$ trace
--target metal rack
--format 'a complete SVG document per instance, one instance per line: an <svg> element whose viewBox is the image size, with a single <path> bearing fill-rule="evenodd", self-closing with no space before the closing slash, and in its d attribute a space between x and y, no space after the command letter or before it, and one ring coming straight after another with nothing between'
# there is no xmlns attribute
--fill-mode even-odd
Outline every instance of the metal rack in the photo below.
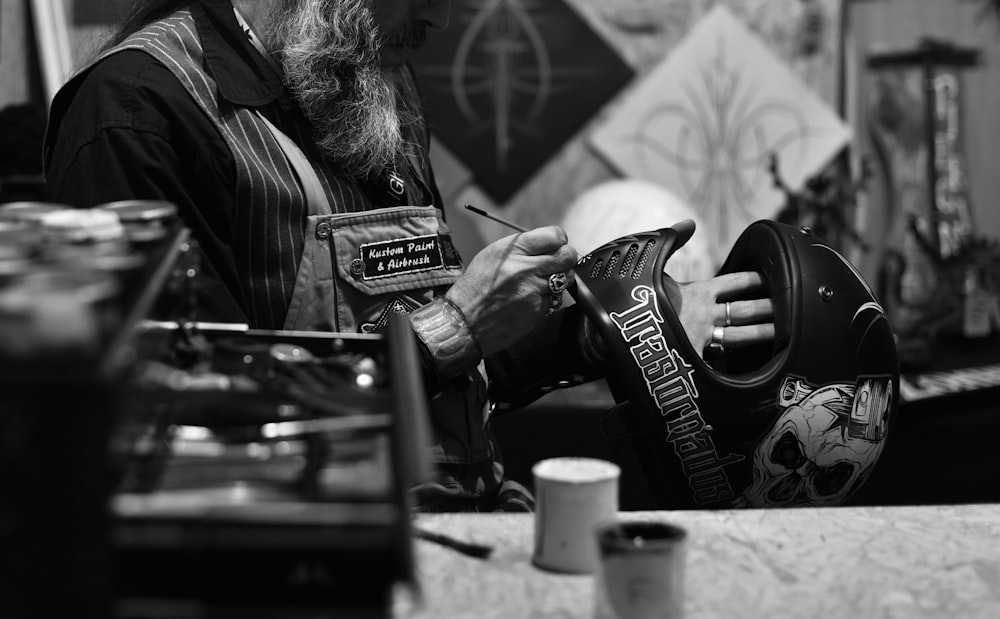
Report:
<svg viewBox="0 0 1000 619"><path fill-rule="evenodd" d="M143 617L388 617L392 589L399 584L415 586L408 489L430 470L423 459L427 417L414 342L405 317L396 317L384 335L264 331L233 323L197 322L198 252L186 229L177 226L160 243L144 246L145 268L124 280L118 295L100 306L101 325L89 349L48 347L14 355L0 342L0 481L7 492L0 504L0 600L4 617L101 616L128 619ZM309 377L293 365L279 368L280 354L291 350L321 361ZM259 458L264 449L275 455L285 444L299 450L281 463ZM340 373L339 359L364 360L358 376ZM314 383L295 384L300 374ZM241 355L239 346L249 346L254 352Z"/></svg>

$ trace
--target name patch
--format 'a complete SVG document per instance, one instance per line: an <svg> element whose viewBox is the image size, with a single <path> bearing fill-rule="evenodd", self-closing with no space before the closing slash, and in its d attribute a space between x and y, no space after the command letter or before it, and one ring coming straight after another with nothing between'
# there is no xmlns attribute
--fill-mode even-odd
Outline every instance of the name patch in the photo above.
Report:
<svg viewBox="0 0 1000 619"><path fill-rule="evenodd" d="M698 405L698 391L692 377L693 369L675 349L670 348L662 332L663 319L653 289L647 286L636 286L630 294L637 304L620 313L611 312L610 317L627 343L633 359L641 371L648 392L655 402L663 422L666 434L665 439L679 459L696 503L705 504L734 498L734 492L724 468L746 459L738 453L720 456L710 434L711 426L706 424Z"/></svg>
<svg viewBox="0 0 1000 619"><path fill-rule="evenodd" d="M362 279L369 280L410 273L419 272L443 268L444 262L441 251L441 246L437 235L426 235L360 245L360 257L364 265Z"/></svg>

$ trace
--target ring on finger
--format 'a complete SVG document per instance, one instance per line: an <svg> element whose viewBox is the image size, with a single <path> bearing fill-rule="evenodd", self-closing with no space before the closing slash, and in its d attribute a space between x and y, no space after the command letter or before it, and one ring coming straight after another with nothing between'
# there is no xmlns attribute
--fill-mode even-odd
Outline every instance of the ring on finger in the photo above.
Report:
<svg viewBox="0 0 1000 619"><path fill-rule="evenodd" d="M727 301L725 304L725 326L728 327L732 325L731 308L731 303Z"/></svg>
<svg viewBox="0 0 1000 619"><path fill-rule="evenodd" d="M711 343L717 344L723 348L725 347L725 327L721 326L714 326L711 339Z"/></svg>
<svg viewBox="0 0 1000 619"><path fill-rule="evenodd" d="M561 295L566 289L568 285L568 278L565 272L561 272L557 273L554 273L548 277L548 285L552 295Z"/></svg>
<svg viewBox="0 0 1000 619"><path fill-rule="evenodd" d="M551 315L563 305L563 293L566 289L568 285L568 276L564 273L554 273L548 277L548 284L551 295L549 302L549 307L546 314Z"/></svg>
<svg viewBox="0 0 1000 619"><path fill-rule="evenodd" d="M715 326L713 329L711 338L707 346L708 351L714 354L722 354L725 350L724 344L725 338L724 327L720 326Z"/></svg>
<svg viewBox="0 0 1000 619"><path fill-rule="evenodd" d="M550 313L558 309L562 306L563 302L563 298L561 292L560 294L551 296L549 302L549 311Z"/></svg>

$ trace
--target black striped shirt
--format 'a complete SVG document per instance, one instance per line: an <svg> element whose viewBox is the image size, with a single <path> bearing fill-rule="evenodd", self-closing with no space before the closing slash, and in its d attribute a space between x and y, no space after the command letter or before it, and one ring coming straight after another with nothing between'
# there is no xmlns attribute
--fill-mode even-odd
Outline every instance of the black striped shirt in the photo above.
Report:
<svg viewBox="0 0 1000 619"><path fill-rule="evenodd" d="M174 73L147 52L126 49L103 59L72 83L54 103L46 150L46 178L49 200L84 207L122 199L156 199L174 202L217 273L255 328L281 328L287 310L303 245L304 210L285 174L272 175L269 171L287 165L274 151L264 148L234 154L216 123L209 119ZM359 184L322 159L313 144L308 124L272 67L253 48L238 25L228 1L204 0L192 4L191 12L204 55L204 68L219 109L226 118L233 118L229 110L256 109L291 137L314 163L335 212L355 212L389 205L380 186ZM425 145L418 172L425 182L408 182L410 205L441 204L426 155L426 133L418 141ZM254 124L237 119L224 128L249 145L267 139Z"/></svg>

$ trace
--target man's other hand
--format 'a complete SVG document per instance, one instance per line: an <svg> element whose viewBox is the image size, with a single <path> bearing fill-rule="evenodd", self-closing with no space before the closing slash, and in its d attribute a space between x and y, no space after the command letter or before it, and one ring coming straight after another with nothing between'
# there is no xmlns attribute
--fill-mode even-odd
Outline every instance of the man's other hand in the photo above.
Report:
<svg viewBox="0 0 1000 619"><path fill-rule="evenodd" d="M760 274L755 272L735 272L716 276L708 279L688 282L677 282L664 273L664 286L689 340L697 352L702 355L711 342L722 348L735 348L774 340L773 306L765 288ZM679 232L678 247L683 246L695 232L695 222L685 219L671 227ZM713 332L722 335L722 342L714 341Z"/></svg>

